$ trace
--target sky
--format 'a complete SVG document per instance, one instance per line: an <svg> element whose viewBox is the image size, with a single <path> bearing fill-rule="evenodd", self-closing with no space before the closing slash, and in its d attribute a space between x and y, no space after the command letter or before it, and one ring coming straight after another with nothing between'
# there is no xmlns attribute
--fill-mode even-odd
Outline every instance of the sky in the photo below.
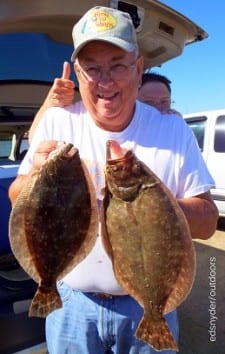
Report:
<svg viewBox="0 0 225 354"><path fill-rule="evenodd" d="M165 75L171 80L172 100L176 102L171 106L184 114L225 108L225 27L224 23L225 9L225 0L161 0L161 2L173 8L187 17L194 22L208 33L208 38L196 43L185 46L182 54L176 58L172 59L161 66L152 68L152 71Z"/></svg>

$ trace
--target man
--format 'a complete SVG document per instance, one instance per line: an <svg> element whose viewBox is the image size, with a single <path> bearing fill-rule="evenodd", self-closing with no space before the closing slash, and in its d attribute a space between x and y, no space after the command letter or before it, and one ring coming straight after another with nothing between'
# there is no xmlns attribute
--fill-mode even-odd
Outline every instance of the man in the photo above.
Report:
<svg viewBox="0 0 225 354"><path fill-rule="evenodd" d="M142 77L142 83L138 93L138 99L143 102L153 106L157 108L161 113L177 114L181 116L179 112L171 108L171 85L170 87L171 82L168 78L162 75L155 73L152 72L148 73L144 73Z"/></svg>
<svg viewBox="0 0 225 354"><path fill-rule="evenodd" d="M102 191L105 185L104 174L106 155L106 140L115 139L123 146L129 143L133 144L135 154L155 172L169 188L178 201L187 218L193 238L207 239L215 232L218 215L217 210L211 198L209 190L214 183L204 163L191 131L182 119L174 115L161 115L159 111L136 100L143 69L143 58L139 56L135 31L130 16L117 10L103 7L95 7L87 12L73 28L74 51L72 57L82 100L64 108L54 107L47 110L37 126L30 148L20 167L18 176L11 186L8 194L13 204L32 171L38 170L51 151L55 149L58 141L72 142L79 150L80 155L85 162L96 186L96 194L100 207L103 198ZM104 353L131 354L156 353L148 344L136 339L134 334L143 314L143 310L136 301L126 294L116 281L110 260L102 244L100 232L96 244L90 254L58 284L64 307L50 314L46 320L46 337L49 354L75 353L80 354L99 354ZM178 339L178 328L176 310L164 316L175 338ZM175 351L165 350L163 354L171 354Z"/></svg>

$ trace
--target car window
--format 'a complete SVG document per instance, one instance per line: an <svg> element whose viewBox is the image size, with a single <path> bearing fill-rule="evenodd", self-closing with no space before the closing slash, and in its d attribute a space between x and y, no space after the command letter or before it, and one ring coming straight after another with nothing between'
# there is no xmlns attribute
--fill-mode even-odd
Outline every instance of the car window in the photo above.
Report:
<svg viewBox="0 0 225 354"><path fill-rule="evenodd" d="M24 157L29 147L28 132L29 131L25 132L19 143L17 154L17 158L18 160L22 160Z"/></svg>
<svg viewBox="0 0 225 354"><path fill-rule="evenodd" d="M224 153L225 151L225 115L224 115L217 117L215 131L214 148L215 152L222 153Z"/></svg>
<svg viewBox="0 0 225 354"><path fill-rule="evenodd" d="M28 132L25 132L20 138L15 136L17 135L16 134L12 132L6 133L8 132L3 132L5 133L0 133L0 160L4 160L4 164L6 159L11 161L18 160L22 160L26 153L29 147L28 134Z"/></svg>
<svg viewBox="0 0 225 354"><path fill-rule="evenodd" d="M193 131L196 137L200 150L203 151L204 141L205 134L205 130L207 118L206 116L198 116L200 117L196 117L189 119L186 120L187 123Z"/></svg>
<svg viewBox="0 0 225 354"><path fill-rule="evenodd" d="M12 146L12 134L10 133L6 133L2 134L1 132L0 137L0 159L4 159L9 157L11 152Z"/></svg>
<svg viewBox="0 0 225 354"><path fill-rule="evenodd" d="M22 160L27 150L29 145L28 138L28 130L38 109L37 107L28 107L6 106L0 106L0 159L4 160L8 159L8 162Z"/></svg>

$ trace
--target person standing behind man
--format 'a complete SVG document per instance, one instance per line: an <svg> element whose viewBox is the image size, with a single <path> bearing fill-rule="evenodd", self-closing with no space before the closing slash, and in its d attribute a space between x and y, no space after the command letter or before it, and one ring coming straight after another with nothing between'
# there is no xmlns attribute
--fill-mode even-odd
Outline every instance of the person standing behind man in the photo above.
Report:
<svg viewBox="0 0 225 354"><path fill-rule="evenodd" d="M138 98L139 100L156 108L162 113L172 114L176 114L182 117L181 113L171 108L171 85L170 87L171 81L167 77L157 73L150 72L142 74L142 81L141 86L138 93Z"/></svg>
<svg viewBox="0 0 225 354"><path fill-rule="evenodd" d="M130 15L112 8L96 6L87 12L75 25L72 32L74 47L72 57L82 100L65 107L53 107L46 110L36 129L29 149L19 168L18 175L10 187L9 192L10 201L14 204L21 190L27 182L32 171L39 171L51 151L55 150L59 141L70 142L77 148L93 180L100 209L103 201L102 191L105 187L106 144L108 140L115 140L123 147L132 144L135 155L157 174L177 200L187 219L192 237L206 239L214 233L217 224L218 212L210 194L210 189L214 182L207 169L191 130L184 121L175 115L163 115L156 109L137 100L138 88L140 84L143 71L143 57L139 55L136 35ZM90 254L62 279L57 285L62 299L63 306L49 314L46 319L46 337L48 352L52 354L105 354L109 353L122 354L155 354L159 353L146 343L135 338L135 332L143 315L143 309L138 302L123 290L117 281L113 269L112 262L104 247L100 227L96 243ZM176 309L164 316L175 339L178 340L178 328L177 313ZM156 341L167 340L159 332L155 331ZM163 350L161 354L175 354L174 350Z"/></svg>

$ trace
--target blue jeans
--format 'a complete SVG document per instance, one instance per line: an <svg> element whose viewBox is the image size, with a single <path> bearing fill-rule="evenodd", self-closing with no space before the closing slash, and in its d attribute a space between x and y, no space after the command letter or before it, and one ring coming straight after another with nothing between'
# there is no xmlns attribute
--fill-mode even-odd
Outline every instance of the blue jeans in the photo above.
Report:
<svg viewBox="0 0 225 354"><path fill-rule="evenodd" d="M135 300L129 296L118 296L111 299L102 299L97 297L92 293L83 293L72 289L60 281L58 288L63 302L63 307L52 312L46 319L46 337L48 352L51 354L144 354L152 354L159 353L154 350L144 342L136 339L134 334L143 314L143 310ZM166 319L175 339L178 340L178 324L176 311L166 315ZM175 354L175 351L169 350L161 351L162 354Z"/></svg>

